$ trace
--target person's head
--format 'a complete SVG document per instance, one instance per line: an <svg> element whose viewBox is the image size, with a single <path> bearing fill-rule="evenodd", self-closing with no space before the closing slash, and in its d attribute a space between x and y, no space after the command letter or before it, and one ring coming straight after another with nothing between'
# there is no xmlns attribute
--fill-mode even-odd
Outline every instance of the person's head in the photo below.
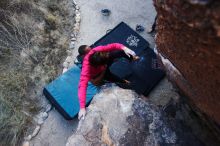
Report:
<svg viewBox="0 0 220 146"><path fill-rule="evenodd" d="M80 56L83 56L87 54L91 49L89 46L85 45L81 45L78 49L78 52Z"/></svg>
<svg viewBox="0 0 220 146"><path fill-rule="evenodd" d="M95 52L94 54L90 56L89 61L92 66L98 66L107 64L107 63L109 59L109 53L107 52Z"/></svg>

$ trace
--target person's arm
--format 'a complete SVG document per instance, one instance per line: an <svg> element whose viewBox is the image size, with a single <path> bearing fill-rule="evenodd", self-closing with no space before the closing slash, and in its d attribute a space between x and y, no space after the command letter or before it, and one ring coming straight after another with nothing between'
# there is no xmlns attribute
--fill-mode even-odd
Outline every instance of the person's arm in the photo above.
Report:
<svg viewBox="0 0 220 146"><path fill-rule="evenodd" d="M86 102L86 93L89 80L89 78L85 76L81 75L80 78L79 86L78 89L78 93L80 108L80 110L78 114L78 118L80 121L81 117L83 120L86 114L86 110L85 108Z"/></svg>
<svg viewBox="0 0 220 146"><path fill-rule="evenodd" d="M81 71L79 83L78 90L78 94L80 109L78 116L79 119L84 118L86 113L85 107L86 103L86 94L88 83L90 79L89 75L90 69L90 67L88 61L88 57L87 55L84 59L82 67L82 71Z"/></svg>
<svg viewBox="0 0 220 146"><path fill-rule="evenodd" d="M89 80L89 78L83 75L81 75L80 78L78 90L78 94L79 100L80 108L85 108L86 100L86 93Z"/></svg>
<svg viewBox="0 0 220 146"><path fill-rule="evenodd" d="M95 52L106 52L110 51L123 50L124 45L123 45L119 43L111 43L113 44L109 44L105 46L99 46L93 49Z"/></svg>
<svg viewBox="0 0 220 146"><path fill-rule="evenodd" d="M136 56L135 52L128 48L122 44L118 43L111 43L113 44L109 44L105 46L99 46L93 49L94 52L100 52L104 51L102 52L113 51L122 50L124 51L126 55L130 57L131 56Z"/></svg>

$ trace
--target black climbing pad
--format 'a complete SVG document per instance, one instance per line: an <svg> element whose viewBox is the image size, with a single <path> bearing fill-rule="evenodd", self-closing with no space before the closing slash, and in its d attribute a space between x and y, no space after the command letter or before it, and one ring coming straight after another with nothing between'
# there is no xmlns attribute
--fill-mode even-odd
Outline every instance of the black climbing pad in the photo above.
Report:
<svg viewBox="0 0 220 146"><path fill-rule="evenodd" d="M111 72L120 77L128 80L131 81L131 85L132 87L136 92L144 95L147 96L154 86L163 78L165 74L163 70L161 68L158 60L156 55L153 50L149 47L149 43L142 37L132 29L126 24L127 23L122 22L121 23L117 25L117 26L104 36L93 44L93 45L90 46L94 48L94 47L102 45L106 45L112 43L120 43L135 51L136 53L140 58L140 60L136 61L130 62L126 59L122 58L115 62L111 67Z"/></svg>

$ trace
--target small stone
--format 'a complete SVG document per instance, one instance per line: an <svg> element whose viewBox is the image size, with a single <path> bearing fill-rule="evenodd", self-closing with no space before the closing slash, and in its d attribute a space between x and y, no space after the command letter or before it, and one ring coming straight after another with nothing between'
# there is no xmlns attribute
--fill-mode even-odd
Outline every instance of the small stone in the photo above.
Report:
<svg viewBox="0 0 220 146"><path fill-rule="evenodd" d="M80 13L76 13L76 19L77 17L80 18Z"/></svg>
<svg viewBox="0 0 220 146"><path fill-rule="evenodd" d="M32 136L30 135L26 136L28 137L24 137L25 142L26 141L30 141L32 138Z"/></svg>
<svg viewBox="0 0 220 146"><path fill-rule="evenodd" d="M80 26L79 22L76 22L74 26L74 28L78 28L78 30Z"/></svg>
<svg viewBox="0 0 220 146"><path fill-rule="evenodd" d="M69 46L70 49L74 49L75 48L75 44L72 40Z"/></svg>
<svg viewBox="0 0 220 146"><path fill-rule="evenodd" d="M80 26L78 22L74 25L74 32L78 32L80 28Z"/></svg>
<svg viewBox="0 0 220 146"><path fill-rule="evenodd" d="M76 23L80 23L80 20L82 19L79 18L74 19L76 20Z"/></svg>
<svg viewBox="0 0 220 146"><path fill-rule="evenodd" d="M48 113L47 112L43 112L42 114L41 112L41 118L44 120L46 120L48 116Z"/></svg>
<svg viewBox="0 0 220 146"><path fill-rule="evenodd" d="M72 55L72 51L71 50L67 50L67 56L71 56ZM67 65L67 67L68 67L68 66Z"/></svg>
<svg viewBox="0 0 220 146"><path fill-rule="evenodd" d="M76 15L77 14L81 12L78 10L75 11Z"/></svg>
<svg viewBox="0 0 220 146"><path fill-rule="evenodd" d="M64 68L63 71L64 74L68 69L69 68Z"/></svg>
<svg viewBox="0 0 220 146"><path fill-rule="evenodd" d="M76 37L74 33L72 33L71 36L71 38L75 38Z"/></svg>
<svg viewBox="0 0 220 146"><path fill-rule="evenodd" d="M76 37L78 34L78 32L73 32Z"/></svg>
<svg viewBox="0 0 220 146"><path fill-rule="evenodd" d="M76 10L79 10L80 8L77 4L76 6Z"/></svg>
<svg viewBox="0 0 220 146"><path fill-rule="evenodd" d="M46 112L42 112L38 114L36 118L37 122L39 125L43 124L43 122L47 119L48 115L48 113Z"/></svg>
<svg viewBox="0 0 220 146"><path fill-rule="evenodd" d="M23 142L22 146L29 146L30 145L29 141L24 141L26 142Z"/></svg>
<svg viewBox="0 0 220 146"><path fill-rule="evenodd" d="M50 104L48 104L45 109L45 113L46 111L47 113L52 110L52 105Z"/></svg>
<svg viewBox="0 0 220 146"><path fill-rule="evenodd" d="M73 31L76 32L80 31L79 30L78 26L77 28L76 26Z"/></svg>
<svg viewBox="0 0 220 146"><path fill-rule="evenodd" d="M76 39L77 38L73 37L72 36L71 41L76 41Z"/></svg>
<svg viewBox="0 0 220 146"><path fill-rule="evenodd" d="M41 118L40 117L37 121L38 126L39 125L42 125L44 122L45 121Z"/></svg>
<svg viewBox="0 0 220 146"><path fill-rule="evenodd" d="M66 62L69 63L72 61L72 57L70 56L69 55L66 59Z"/></svg>
<svg viewBox="0 0 220 146"><path fill-rule="evenodd" d="M65 61L63 64L64 69L65 68L68 68L69 64L69 63Z"/></svg>
<svg viewBox="0 0 220 146"><path fill-rule="evenodd" d="M73 0L73 4L76 5L78 4Z"/></svg>
<svg viewBox="0 0 220 146"><path fill-rule="evenodd" d="M75 23L74 26L74 28L79 27L81 25L79 23Z"/></svg>
<svg viewBox="0 0 220 146"><path fill-rule="evenodd" d="M34 137L38 134L40 130L40 126L38 124L32 134L32 137Z"/></svg>
<svg viewBox="0 0 220 146"><path fill-rule="evenodd" d="M75 19L76 23L79 23L81 19L80 17L76 17Z"/></svg>

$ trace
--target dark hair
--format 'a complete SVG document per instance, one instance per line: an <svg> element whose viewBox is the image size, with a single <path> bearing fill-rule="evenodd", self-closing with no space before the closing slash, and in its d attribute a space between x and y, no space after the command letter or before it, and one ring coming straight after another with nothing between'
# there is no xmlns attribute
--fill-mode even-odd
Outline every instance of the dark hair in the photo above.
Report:
<svg viewBox="0 0 220 146"><path fill-rule="evenodd" d="M103 65L107 64L109 57L109 53L105 52L95 52L94 54L90 56L89 61L92 66L96 66Z"/></svg>
<svg viewBox="0 0 220 146"><path fill-rule="evenodd" d="M87 46L88 45L82 45L78 48L78 52L80 56L81 56L86 54L86 50L85 50Z"/></svg>

